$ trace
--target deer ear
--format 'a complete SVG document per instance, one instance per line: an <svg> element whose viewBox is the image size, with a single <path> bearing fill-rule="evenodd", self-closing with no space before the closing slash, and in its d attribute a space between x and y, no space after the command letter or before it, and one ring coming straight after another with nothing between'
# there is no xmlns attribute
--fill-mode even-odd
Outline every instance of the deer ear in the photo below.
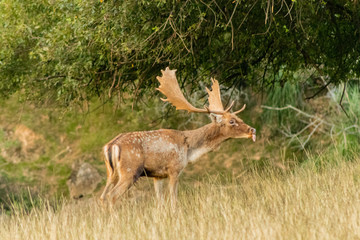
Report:
<svg viewBox="0 0 360 240"><path fill-rule="evenodd" d="M212 113L210 113L210 117L213 122L215 121L217 123L221 123L223 119L223 116L221 115L216 114Z"/></svg>

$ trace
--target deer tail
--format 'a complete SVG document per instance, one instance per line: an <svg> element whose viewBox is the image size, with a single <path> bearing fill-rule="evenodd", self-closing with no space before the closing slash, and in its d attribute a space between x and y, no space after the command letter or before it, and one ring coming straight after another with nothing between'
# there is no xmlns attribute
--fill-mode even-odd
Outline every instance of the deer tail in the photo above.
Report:
<svg viewBox="0 0 360 240"><path fill-rule="evenodd" d="M120 146L119 146L115 144L113 145L107 145L104 147L105 163L107 166L108 170L112 173L113 173L115 168L114 163L119 162L117 161L120 157Z"/></svg>

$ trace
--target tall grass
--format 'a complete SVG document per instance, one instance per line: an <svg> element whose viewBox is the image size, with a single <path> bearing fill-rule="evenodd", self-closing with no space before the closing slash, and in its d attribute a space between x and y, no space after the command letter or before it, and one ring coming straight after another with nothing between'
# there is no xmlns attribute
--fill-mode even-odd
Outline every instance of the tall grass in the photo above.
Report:
<svg viewBox="0 0 360 240"><path fill-rule="evenodd" d="M149 190L145 195L135 198L126 195L120 203L113 208L100 206L94 199L75 202L63 200L54 205L45 201L38 207L34 207L30 213L17 206L10 215L0 214L0 239L165 239L352 239L360 237L360 159L350 162L341 161L341 156L333 156L334 161L323 166L321 171L309 161L307 165L298 166L292 171L281 173L273 168L262 171L255 169L250 170L237 179L229 178L220 182L210 177L199 184L184 182L180 185L178 206L175 211L171 211L168 203L160 204L153 197L153 190Z"/></svg>

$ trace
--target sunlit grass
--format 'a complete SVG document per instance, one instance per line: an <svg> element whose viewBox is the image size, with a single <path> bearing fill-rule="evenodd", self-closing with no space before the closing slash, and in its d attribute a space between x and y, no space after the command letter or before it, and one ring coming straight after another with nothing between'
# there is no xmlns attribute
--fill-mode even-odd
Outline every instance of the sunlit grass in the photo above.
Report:
<svg viewBox="0 0 360 240"><path fill-rule="evenodd" d="M17 205L10 214L0 214L0 239L353 239L360 236L360 163L358 159L352 162L336 161L323 166L319 169L310 163L296 167L291 171L281 173L273 168L261 171L256 169L250 170L237 179L209 177L196 184L185 181L181 182L179 192L179 202L176 210L172 211L166 201L162 206L153 198L153 189L135 198L131 195L125 196L119 204L113 208L100 206L94 198L81 201L70 201L66 200L55 203L49 203L45 200L36 206L29 212Z"/></svg>

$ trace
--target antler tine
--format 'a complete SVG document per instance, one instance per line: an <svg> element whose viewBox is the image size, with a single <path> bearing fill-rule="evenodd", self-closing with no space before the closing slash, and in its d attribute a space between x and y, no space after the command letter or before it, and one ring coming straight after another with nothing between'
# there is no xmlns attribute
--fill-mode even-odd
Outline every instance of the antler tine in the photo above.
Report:
<svg viewBox="0 0 360 240"><path fill-rule="evenodd" d="M166 101L171 103L172 105L176 107L177 110L186 110L189 112L208 113L210 112L206 109L200 109L193 106L186 100L182 92L181 91L175 74L176 70L170 70L168 66L165 70L166 71L161 70L163 76L157 76L157 80L160 82L160 86L157 89L167 97L167 99L165 99L161 98L162 101Z"/></svg>
<svg viewBox="0 0 360 240"><path fill-rule="evenodd" d="M211 111L215 111L224 113L224 110L223 105L221 100L220 89L218 81L213 78L211 78L212 84L212 91L210 91L207 87L206 90L209 96L208 98L209 104L209 110Z"/></svg>
<svg viewBox="0 0 360 240"><path fill-rule="evenodd" d="M246 104L244 104L242 108L239 110L235 112L232 113L235 114L235 115L241 112L246 108Z"/></svg>
<svg viewBox="0 0 360 240"><path fill-rule="evenodd" d="M225 111L225 112L229 112L233 106L235 102L236 101L232 101L230 105Z"/></svg>

